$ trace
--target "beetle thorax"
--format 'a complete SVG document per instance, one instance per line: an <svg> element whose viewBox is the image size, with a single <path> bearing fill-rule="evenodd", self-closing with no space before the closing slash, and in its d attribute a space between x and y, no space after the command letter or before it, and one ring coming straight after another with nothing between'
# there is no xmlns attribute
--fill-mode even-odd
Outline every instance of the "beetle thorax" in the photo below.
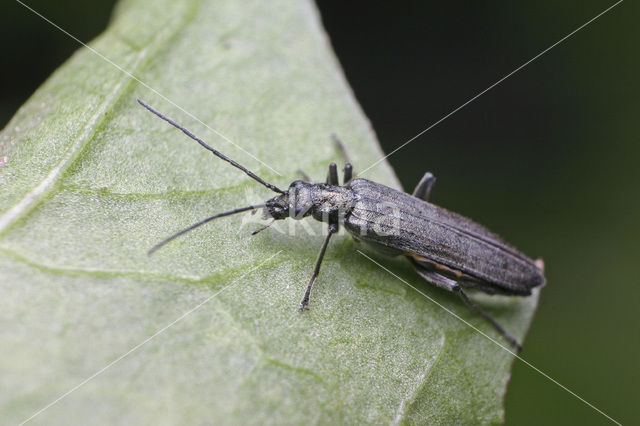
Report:
<svg viewBox="0 0 640 426"><path fill-rule="evenodd" d="M333 220L341 219L351 211L354 202L352 191L348 188L318 183L309 183L301 181L295 181L290 186L286 194L274 198L267 203L266 214L276 219L284 219L288 217L298 220L311 216L318 221L327 222Z"/></svg>

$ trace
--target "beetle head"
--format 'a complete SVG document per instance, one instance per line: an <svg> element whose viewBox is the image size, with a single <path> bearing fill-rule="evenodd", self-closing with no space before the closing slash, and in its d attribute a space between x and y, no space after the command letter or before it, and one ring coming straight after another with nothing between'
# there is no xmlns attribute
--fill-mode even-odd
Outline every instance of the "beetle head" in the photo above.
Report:
<svg viewBox="0 0 640 426"><path fill-rule="evenodd" d="M276 220L281 220L289 217L298 220L310 215L313 204L311 193L311 185L299 180L293 182L285 192L267 201L263 213L263 218L272 218Z"/></svg>

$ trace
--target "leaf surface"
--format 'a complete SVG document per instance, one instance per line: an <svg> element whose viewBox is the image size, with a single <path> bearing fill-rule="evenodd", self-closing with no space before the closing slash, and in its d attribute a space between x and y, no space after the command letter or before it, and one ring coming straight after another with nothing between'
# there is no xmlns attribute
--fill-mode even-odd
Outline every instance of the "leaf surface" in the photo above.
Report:
<svg viewBox="0 0 640 426"><path fill-rule="evenodd" d="M213 213L263 201L274 194L215 157L137 105L136 98L144 99L268 181L285 188L300 169L323 181L328 162L342 162L329 137L336 132L344 142L357 169L369 166L382 156L373 132L349 89L322 29L316 9L309 1L280 0L273 2L130 0L121 2L107 31L53 74L16 115L0 136L0 343L2 347L0 415L8 423L61 424L74 424L127 422L131 424L272 423L496 423L503 418L502 404L513 357L359 254L357 244L347 235L334 236L312 295L311 310L302 314L297 309L322 241L322 225L311 220L281 224L250 238L249 233L260 225L259 215L248 214L220 219L173 242L149 258L145 251L166 236ZM523 336L535 309L537 297L517 299L480 296L476 299L516 336ZM376 258L396 274L502 343L501 337L450 294L421 282L405 261ZM399 186L389 166L382 162L365 176L393 187Z"/></svg>

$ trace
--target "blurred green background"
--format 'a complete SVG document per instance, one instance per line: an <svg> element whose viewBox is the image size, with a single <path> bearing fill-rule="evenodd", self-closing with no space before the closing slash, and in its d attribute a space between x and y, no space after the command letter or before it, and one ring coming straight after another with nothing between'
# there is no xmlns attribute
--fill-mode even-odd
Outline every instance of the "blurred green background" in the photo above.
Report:
<svg viewBox="0 0 640 426"><path fill-rule="evenodd" d="M389 158L405 188L410 190L427 169L439 178L432 201L486 224L532 257L543 256L547 266L548 285L542 293L540 306L521 356L623 424L639 423L637 384L640 380L638 325L640 289L637 266L640 252L640 165L640 83L638 6L627 0ZM441 2L405 4L323 1L319 6L327 30L350 83L388 153L616 2L570 0L560 3L546 0L535 2ZM0 60L0 128L31 93L79 47L77 43L13 0L0 4L2 53ZM506 403L506 424L608 424L605 418L524 364L516 361ZM30 1L26 3L83 41L90 41L106 27L114 0Z"/></svg>

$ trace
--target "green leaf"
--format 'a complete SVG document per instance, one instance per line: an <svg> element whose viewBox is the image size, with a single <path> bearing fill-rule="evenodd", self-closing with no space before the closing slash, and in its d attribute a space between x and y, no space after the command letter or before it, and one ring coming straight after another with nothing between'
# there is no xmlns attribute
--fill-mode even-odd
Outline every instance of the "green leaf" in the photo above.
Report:
<svg viewBox="0 0 640 426"><path fill-rule="evenodd" d="M268 181L285 188L300 168L322 181L328 162L341 160L329 139L332 132L341 136L357 168L366 168L382 156L373 132L348 87L311 1L285 0L274 2L130 0L121 3L108 30L87 48L81 49L24 104L0 137L0 343L2 347L0 417L9 424L29 419L40 424L130 423L135 424L268 423L496 423L503 419L502 402L509 378L512 356L358 253L358 245L347 235L334 236L312 295L311 310L302 314L297 309L323 238L321 224L313 221L288 221L252 237L248 234L259 226L258 215L245 214L219 220L178 239L149 258L145 252L164 237L211 214L269 199L274 194L215 157L135 103L137 98L144 99ZM453 295L423 283L404 260L377 259L395 273L503 344L507 344L485 321L473 314ZM530 298L476 297L482 304L517 336L523 337L535 309L537 295ZM397 188L399 184L384 162L368 172L366 177ZM206 128L205 122L234 144Z"/></svg>

